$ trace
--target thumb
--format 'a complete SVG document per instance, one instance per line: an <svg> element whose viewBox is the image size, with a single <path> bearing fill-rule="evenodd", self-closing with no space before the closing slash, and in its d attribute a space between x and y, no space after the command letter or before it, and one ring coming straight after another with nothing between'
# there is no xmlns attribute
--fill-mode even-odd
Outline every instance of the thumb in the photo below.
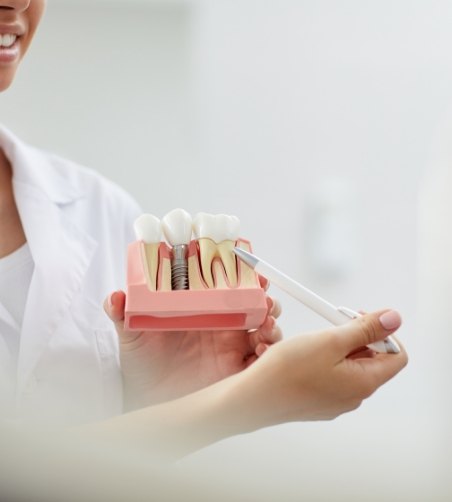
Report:
<svg viewBox="0 0 452 502"><path fill-rule="evenodd" d="M118 330L123 330L124 313L126 294L122 291L117 291L112 293L108 296L104 302L104 309L106 313L113 322Z"/></svg>
<svg viewBox="0 0 452 502"><path fill-rule="evenodd" d="M402 322L400 314L394 310L383 310L359 317L350 322L339 327L338 329L344 352L347 354L356 349L373 343L382 340L397 330L401 326Z"/></svg>

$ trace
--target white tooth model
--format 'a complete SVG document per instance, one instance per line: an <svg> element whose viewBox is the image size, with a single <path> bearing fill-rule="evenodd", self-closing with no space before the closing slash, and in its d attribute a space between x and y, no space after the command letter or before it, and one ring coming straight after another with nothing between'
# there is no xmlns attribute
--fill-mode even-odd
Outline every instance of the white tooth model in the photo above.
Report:
<svg viewBox="0 0 452 502"><path fill-rule="evenodd" d="M157 291L157 281L159 254L159 248L162 237L162 232L161 223L159 219L151 214L143 214L135 220L134 227L136 238L144 243L145 260L146 262L148 271L147 276L148 287L153 291Z"/></svg>
<svg viewBox="0 0 452 502"><path fill-rule="evenodd" d="M214 288L215 286L212 270L212 263L216 258L220 258L223 264L230 287L237 287L237 267L236 260L233 250L239 236L240 226L240 220L236 217L223 214L215 215L204 213L198 213L194 219L193 224L194 232L199 244L201 268L204 280L209 288ZM216 286L219 286L218 281L221 281L221 274L216 264L215 276L217 280Z"/></svg>
<svg viewBox="0 0 452 502"><path fill-rule="evenodd" d="M179 290L188 289L189 285L188 276L188 269L187 258L188 246L191 240L192 232L192 217L188 212L182 209L174 209L165 216L162 220L162 226L165 237L172 247L172 260L171 264L172 272L172 290Z"/></svg>

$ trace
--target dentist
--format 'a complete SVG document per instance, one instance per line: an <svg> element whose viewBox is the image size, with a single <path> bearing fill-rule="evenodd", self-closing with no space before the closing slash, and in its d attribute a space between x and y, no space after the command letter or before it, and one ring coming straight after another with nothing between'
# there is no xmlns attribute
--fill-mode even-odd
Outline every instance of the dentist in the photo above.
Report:
<svg viewBox="0 0 452 502"><path fill-rule="evenodd" d="M196 390L245 368L269 345L281 338L280 329L274 326L274 318L279 312L279 306L268 298L269 317L257 333L235 332L195 334L174 333L132 340L117 336L114 327L102 308L104 297L125 283L126 245L135 239L132 233L134 220L141 212L135 202L121 189L92 171L25 144L5 128L0 126L0 417L58 424L75 424L94 421L122 413L125 409L152 404ZM45 8L45 0L0 0L0 91L6 90L13 81L17 69L32 40ZM112 308L124 301L124 294L119 292L111 297ZM175 368L167 377L169 366Z"/></svg>
<svg viewBox="0 0 452 502"><path fill-rule="evenodd" d="M81 430L111 440L117 438L153 449L168 449L177 457L227 436L286 421L328 419L353 409L405 366L408 357L403 349L398 355L376 354L364 346L396 332L402 321L395 311L382 311L364 316L346 325L280 342L281 334L274 321L280 312L279 304L268 297L268 318L257 332L191 333L173 333L165 336L128 333L123 328L125 294L117 288L124 284L125 252L127 243L135 239L132 234L133 221L141 212L135 203L123 190L89 170L25 144L5 128L0 127L0 416L4 419L23 420L49 424L71 424L92 423ZM45 8L45 0L0 0L0 92L11 85L18 67L31 42Z"/></svg>

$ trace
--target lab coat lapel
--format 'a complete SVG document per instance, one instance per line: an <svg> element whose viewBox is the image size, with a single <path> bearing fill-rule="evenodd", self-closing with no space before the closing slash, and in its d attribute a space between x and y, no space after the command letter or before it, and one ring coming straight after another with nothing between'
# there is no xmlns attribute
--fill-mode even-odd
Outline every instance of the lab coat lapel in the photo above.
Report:
<svg viewBox="0 0 452 502"><path fill-rule="evenodd" d="M69 308L74 295L80 288L84 276L88 268L97 245L96 241L75 225L65 213L64 208L50 199L47 195L34 186L15 180L14 185L16 201L24 229L35 265L22 327L21 344L18 366L18 391L25 385L39 358L54 334L64 314Z"/></svg>

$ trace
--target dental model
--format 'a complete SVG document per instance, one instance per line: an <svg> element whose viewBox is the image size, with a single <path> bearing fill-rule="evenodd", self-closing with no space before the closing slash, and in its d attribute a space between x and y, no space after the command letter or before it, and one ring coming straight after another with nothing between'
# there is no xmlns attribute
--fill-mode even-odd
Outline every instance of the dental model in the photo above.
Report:
<svg viewBox="0 0 452 502"><path fill-rule="evenodd" d="M175 209L169 213L163 218L162 223L163 231L167 240L172 246L172 259L171 263L172 285L172 290L185 290L189 288L188 273L188 264L187 260L188 246L190 242L192 233L192 219L189 213L182 209Z"/></svg>
<svg viewBox="0 0 452 502"><path fill-rule="evenodd" d="M235 247L251 252L250 242L238 237L240 221L234 216L199 213L193 221L188 213L180 208L167 214L161 221L151 215L143 215L134 223L138 241L129 244L128 256L127 291L125 313L125 327L129 330L163 331L180 330L246 330L258 328L264 321L267 314L266 296L255 271L241 260L237 260L233 251ZM170 246L160 241L162 230ZM196 239L191 240L193 226Z"/></svg>
<svg viewBox="0 0 452 502"><path fill-rule="evenodd" d="M222 266L223 266L230 287L237 287L237 268L236 259L233 251L236 242L239 236L240 222L237 217L223 214L215 215L204 213L198 213L193 220L193 229L198 241L200 256L201 267L204 280L209 288L214 288L216 283L218 287L218 282L222 282Z"/></svg>
<svg viewBox="0 0 452 502"><path fill-rule="evenodd" d="M160 220L156 217L150 214L144 214L135 220L134 224L134 228L137 240L144 242L144 252L147 269L146 277L148 286L151 291L156 291L157 289L158 257L160 244L162 239L162 230Z"/></svg>

